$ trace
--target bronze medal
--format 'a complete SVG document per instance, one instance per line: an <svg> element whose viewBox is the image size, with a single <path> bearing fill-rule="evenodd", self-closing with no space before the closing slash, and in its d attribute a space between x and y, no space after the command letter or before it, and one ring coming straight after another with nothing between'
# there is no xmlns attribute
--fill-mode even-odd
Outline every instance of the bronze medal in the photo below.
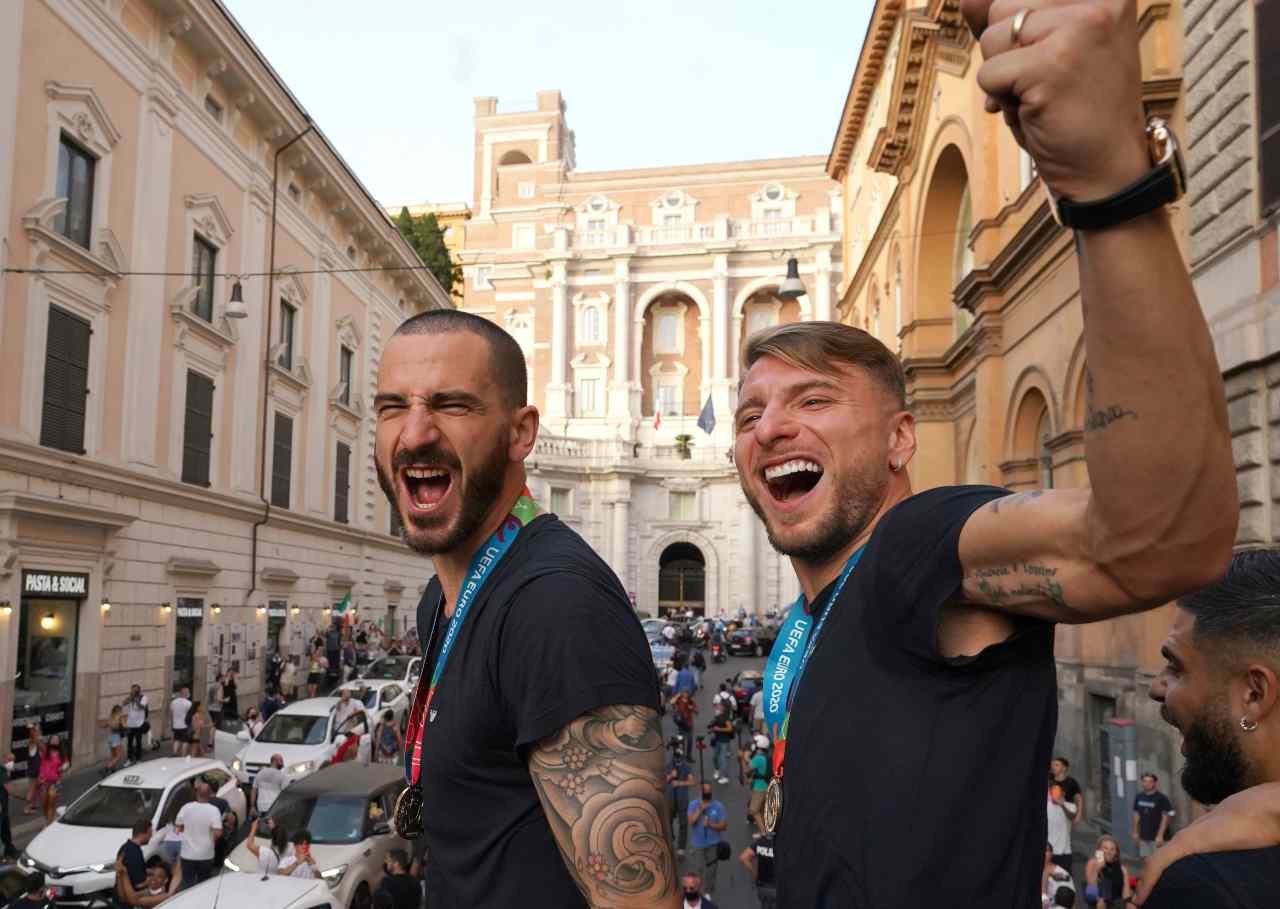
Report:
<svg viewBox="0 0 1280 909"><path fill-rule="evenodd" d="M770 834L776 833L782 812L783 796L782 782L780 777L775 776L770 782L765 794L764 802L762 811L765 830Z"/></svg>
<svg viewBox="0 0 1280 909"><path fill-rule="evenodd" d="M408 786L401 792L395 804L393 820L396 834L405 840L415 840L423 834L423 810L424 802L421 789L417 786Z"/></svg>

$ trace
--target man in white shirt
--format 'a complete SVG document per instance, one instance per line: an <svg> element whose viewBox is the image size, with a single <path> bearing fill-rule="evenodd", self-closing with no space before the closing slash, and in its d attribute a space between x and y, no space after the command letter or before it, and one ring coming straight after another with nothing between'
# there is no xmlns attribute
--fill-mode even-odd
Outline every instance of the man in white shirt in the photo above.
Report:
<svg viewBox="0 0 1280 909"><path fill-rule="evenodd" d="M202 882L212 876L217 841L223 834L223 818L218 808L210 802L212 792L210 786L202 780L195 784L195 801L187 803L179 811L175 820L175 829L183 836L180 854L184 884L188 887Z"/></svg>
<svg viewBox="0 0 1280 909"><path fill-rule="evenodd" d="M360 709L360 705L351 699L351 690L343 688L340 693L339 702L334 709L334 727L339 728L352 716Z"/></svg>
<svg viewBox="0 0 1280 909"><path fill-rule="evenodd" d="M755 733L764 733L764 714L763 687L756 690L751 697L750 701L750 705L752 720L752 728Z"/></svg>
<svg viewBox="0 0 1280 909"><path fill-rule="evenodd" d="M256 814L261 816L267 813L288 783L288 779L283 771L284 761L283 756L279 753L271 755L271 764L258 772L253 785L251 807Z"/></svg>
<svg viewBox="0 0 1280 909"><path fill-rule="evenodd" d="M188 687L183 687L175 697L170 701L169 708L174 744L174 755L179 756L185 756L190 750L190 732L187 722L187 716L192 706Z"/></svg>
<svg viewBox="0 0 1280 909"><path fill-rule="evenodd" d="M1055 863L1064 868L1070 873L1070 858L1072 854L1071 827L1071 821L1061 805L1060 800L1056 802L1052 794L1047 796L1048 845L1052 847L1052 856Z"/></svg>
<svg viewBox="0 0 1280 909"><path fill-rule="evenodd" d="M136 763L142 760L142 737L150 729L147 718L149 710L149 699L142 691L139 685L131 686L130 696L124 705L127 712L126 722L127 732L127 760L131 763Z"/></svg>

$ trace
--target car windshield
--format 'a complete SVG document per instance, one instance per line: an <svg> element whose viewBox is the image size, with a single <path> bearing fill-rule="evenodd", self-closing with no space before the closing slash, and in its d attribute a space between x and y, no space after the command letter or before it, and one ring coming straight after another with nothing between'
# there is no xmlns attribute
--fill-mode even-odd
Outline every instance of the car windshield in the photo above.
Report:
<svg viewBox="0 0 1280 909"><path fill-rule="evenodd" d="M328 721L327 717L310 715L277 713L266 724L257 739L259 743L297 745L315 745L324 744Z"/></svg>
<svg viewBox="0 0 1280 909"><path fill-rule="evenodd" d="M152 819L162 793L161 789L100 785L91 789L70 806L62 818L63 823L79 826L117 828L130 828L136 820L143 818Z"/></svg>
<svg viewBox="0 0 1280 909"><path fill-rule="evenodd" d="M387 657L373 662L361 673L365 678L381 680L400 680L406 677L410 665L414 658L409 656L397 656L395 657Z"/></svg>
<svg viewBox="0 0 1280 909"><path fill-rule="evenodd" d="M282 825L291 832L307 828L315 845L332 845L357 843L364 839L364 818L370 798L353 795L335 795L291 792L286 790L277 799L268 813L269 819L276 825ZM268 825L259 825L258 837L269 837Z"/></svg>

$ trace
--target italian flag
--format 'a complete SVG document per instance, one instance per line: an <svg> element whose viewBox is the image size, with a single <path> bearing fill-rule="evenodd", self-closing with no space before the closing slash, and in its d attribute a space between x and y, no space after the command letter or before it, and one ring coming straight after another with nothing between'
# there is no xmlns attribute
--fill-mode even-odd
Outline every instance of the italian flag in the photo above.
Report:
<svg viewBox="0 0 1280 909"><path fill-rule="evenodd" d="M349 592L338 605L333 608L333 614L342 618L344 625L349 625L351 621L351 614L354 609L351 595Z"/></svg>

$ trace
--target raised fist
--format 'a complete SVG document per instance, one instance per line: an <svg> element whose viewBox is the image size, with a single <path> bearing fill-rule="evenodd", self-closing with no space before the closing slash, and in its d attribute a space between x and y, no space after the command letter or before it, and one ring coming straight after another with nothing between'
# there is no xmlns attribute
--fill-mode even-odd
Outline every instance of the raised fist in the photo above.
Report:
<svg viewBox="0 0 1280 909"><path fill-rule="evenodd" d="M978 84L987 94L987 111L1001 112L1019 142L1035 160L1040 174L1055 194L1083 202L1110 196L1142 176L1152 167L1145 138L1135 0L961 0L962 12L980 42L985 61L977 73Z"/></svg>

